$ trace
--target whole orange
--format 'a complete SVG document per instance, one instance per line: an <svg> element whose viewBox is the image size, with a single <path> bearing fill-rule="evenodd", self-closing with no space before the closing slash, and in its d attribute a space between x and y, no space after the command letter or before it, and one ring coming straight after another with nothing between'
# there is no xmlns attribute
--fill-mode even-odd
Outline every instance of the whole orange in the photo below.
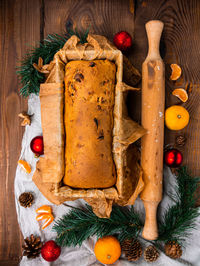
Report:
<svg viewBox="0 0 200 266"><path fill-rule="evenodd" d="M95 245L94 250L94 252L98 261L105 264L112 264L118 260L121 254L121 247L119 242L115 237L111 236L104 236L106 237L99 238Z"/></svg>
<svg viewBox="0 0 200 266"><path fill-rule="evenodd" d="M180 130L187 126L189 121L189 114L187 110L184 107L176 105L174 105L166 109L165 114L165 123L167 127L171 130Z"/></svg>

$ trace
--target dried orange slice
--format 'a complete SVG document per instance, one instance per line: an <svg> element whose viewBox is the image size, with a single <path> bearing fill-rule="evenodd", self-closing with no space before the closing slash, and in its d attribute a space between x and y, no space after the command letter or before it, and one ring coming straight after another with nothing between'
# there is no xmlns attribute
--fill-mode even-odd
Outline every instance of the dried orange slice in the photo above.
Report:
<svg viewBox="0 0 200 266"><path fill-rule="evenodd" d="M176 88L178 89L174 89L172 93L172 95L173 95L179 98L182 102L186 102L188 99L188 95L186 90L182 88Z"/></svg>
<svg viewBox="0 0 200 266"><path fill-rule="evenodd" d="M25 172L29 174L30 172L31 174L31 167L28 162L27 162L24 160L19 160L18 163L24 170Z"/></svg>
<svg viewBox="0 0 200 266"><path fill-rule="evenodd" d="M172 70L172 72L170 78L172 80L177 80L181 75L182 71L180 66L176 64L171 64L170 66Z"/></svg>
<svg viewBox="0 0 200 266"><path fill-rule="evenodd" d="M41 213L44 214L48 213L52 213L51 207L47 205L44 205L40 207L36 210L36 213L41 214Z"/></svg>

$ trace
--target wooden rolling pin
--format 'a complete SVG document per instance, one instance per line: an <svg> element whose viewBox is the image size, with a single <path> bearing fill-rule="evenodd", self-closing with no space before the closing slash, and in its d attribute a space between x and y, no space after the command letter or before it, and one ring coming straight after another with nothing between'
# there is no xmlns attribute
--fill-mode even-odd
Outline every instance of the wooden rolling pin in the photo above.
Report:
<svg viewBox="0 0 200 266"><path fill-rule="evenodd" d="M146 28L149 46L149 49L147 57L142 66L142 124L145 129L147 129L147 134L142 138L141 145L141 163L144 173L144 180L145 186L140 196L144 205L146 214L145 223L142 235L145 239L154 240L158 237L157 220L156 218L157 214L157 207L162 198L162 189L163 167L163 153L164 131L164 114L165 92L165 82L164 65L159 52L160 39L164 24L160 21L156 20L152 20L145 24Z"/></svg>

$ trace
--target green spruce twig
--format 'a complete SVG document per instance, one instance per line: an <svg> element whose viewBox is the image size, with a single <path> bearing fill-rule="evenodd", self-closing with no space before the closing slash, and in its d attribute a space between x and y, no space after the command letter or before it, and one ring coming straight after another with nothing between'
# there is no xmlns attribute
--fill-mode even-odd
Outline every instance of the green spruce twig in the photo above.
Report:
<svg viewBox="0 0 200 266"><path fill-rule="evenodd" d="M86 207L80 208L74 207L65 215L55 223L53 230L57 232L57 243L62 246L72 246L81 245L83 241L91 236L96 235L100 237L107 235L116 235L121 242L126 239L137 238L142 230L143 224L138 213L135 212L133 207L130 208L126 207L114 206L110 218L100 218L95 215L89 205L84 206ZM185 166L178 169L177 184L175 191L171 196L175 199L175 204L167 208L163 216L159 221L159 236L158 240L150 242L161 248L162 243L171 240L179 241L178 242L183 245L185 239L191 235L191 229L197 228L196 219L199 215L199 209L195 207L196 200L195 193L197 187L200 180L196 177L191 177Z"/></svg>
<svg viewBox="0 0 200 266"><path fill-rule="evenodd" d="M57 221L53 227L53 230L57 232L57 237L56 241L59 245L64 246L72 246L81 245L83 241L90 237L90 236L97 235L97 237L101 237L106 235L110 235L117 234L120 241L128 238L137 237L141 230L142 226L143 226L138 214L134 212L133 208L122 208L118 206L114 206L110 218L99 218L93 213L92 208L87 204L82 210L73 208L70 212Z"/></svg>
<svg viewBox="0 0 200 266"><path fill-rule="evenodd" d="M172 195L176 203L173 205L168 207L163 216L161 221L159 221L159 236L158 241L162 241L166 242L169 240L174 240L179 242L183 244L186 238L191 234L191 229L196 229L196 219L199 215L199 209L195 205L196 201L195 192L198 186L200 179L197 177L191 177L187 171L186 167L181 167L178 171L177 182L177 186L175 187L175 191Z"/></svg>
<svg viewBox="0 0 200 266"><path fill-rule="evenodd" d="M44 74L40 73L33 67L33 63L37 63L40 56L43 60L44 64L50 63L54 56L56 52L60 50L64 45L67 40L73 35L77 35L80 39L81 43L85 43L89 32L88 28L84 34L80 34L75 30L69 29L65 36L54 34L48 35L46 39L45 39L35 47L32 48L25 56L22 60L20 65L17 69L17 73L19 77L22 88L20 90L20 94L25 97L28 97L31 93L38 94L40 89L40 83L44 82Z"/></svg>

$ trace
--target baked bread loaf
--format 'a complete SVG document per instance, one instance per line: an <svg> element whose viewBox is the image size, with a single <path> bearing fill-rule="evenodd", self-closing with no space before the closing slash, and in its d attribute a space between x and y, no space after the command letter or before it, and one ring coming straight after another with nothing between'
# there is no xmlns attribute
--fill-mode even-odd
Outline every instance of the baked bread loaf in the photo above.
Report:
<svg viewBox="0 0 200 266"><path fill-rule="evenodd" d="M65 175L63 180L66 185L76 188L107 188L113 186L116 182L115 167L112 152L113 118L113 114L115 91L114 92L115 84L116 68L115 64L108 60L103 60L85 61L70 61L65 68L65 109L64 118L66 138L65 149Z"/></svg>

